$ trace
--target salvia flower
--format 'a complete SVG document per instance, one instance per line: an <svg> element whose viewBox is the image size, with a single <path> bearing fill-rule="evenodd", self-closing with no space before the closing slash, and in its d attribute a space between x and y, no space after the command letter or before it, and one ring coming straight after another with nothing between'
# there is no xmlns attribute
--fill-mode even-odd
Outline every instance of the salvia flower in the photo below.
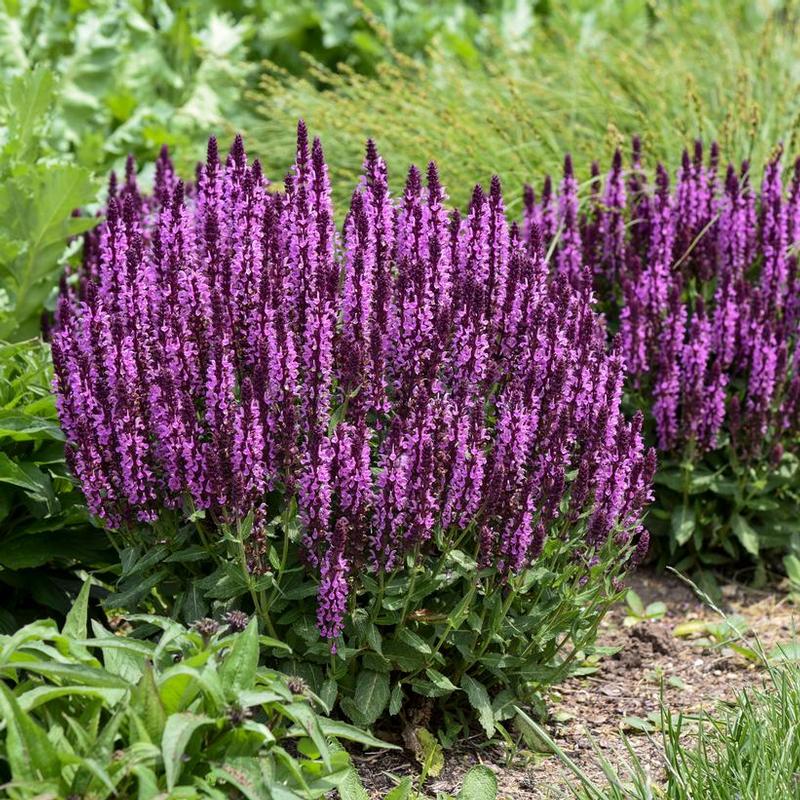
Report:
<svg viewBox="0 0 800 800"><path fill-rule="evenodd" d="M435 165L410 170L402 196L390 196L387 167L372 141L340 235L335 230L329 179L321 145L299 124L295 164L280 191L271 191L258 163L249 163L239 137L224 162L213 139L193 185L178 181L165 151L159 156L154 197L141 195L131 163L123 186L111 187L105 221L88 235L81 280L62 295L53 337L55 384L70 466L83 487L92 513L113 529L154 520L161 508L202 511L219 524L233 524L253 513L253 532L244 554L251 570L264 570L266 494L277 491L298 504L304 562L318 577L318 628L334 644L343 631L358 571L397 570L409 556L434 550L441 538L474 531L480 561L510 577L540 556L548 538L587 520L586 563L607 540L644 544L640 518L649 498L653 456L643 447L640 421L627 422L620 411L624 358L622 342L609 349L604 324L591 308L592 297L582 256L577 186L568 161L560 200L546 185L540 209L521 231L507 222L499 179L493 179L488 192L477 186L466 214L451 211ZM617 220L599 229L604 240L619 249L612 270L627 265ZM560 231L557 277L550 276L541 243ZM620 214L627 191L618 165L607 207ZM661 225L674 205L664 192L653 211L654 225ZM670 233L658 247L665 271ZM225 618L232 630L243 626L245 618ZM651 293L643 295L641 315L649 313Z"/></svg>

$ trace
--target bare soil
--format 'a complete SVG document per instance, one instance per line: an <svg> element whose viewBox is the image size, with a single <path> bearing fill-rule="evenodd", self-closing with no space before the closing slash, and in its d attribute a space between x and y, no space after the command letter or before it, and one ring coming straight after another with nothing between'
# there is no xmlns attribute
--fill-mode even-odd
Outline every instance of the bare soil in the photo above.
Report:
<svg viewBox="0 0 800 800"><path fill-rule="evenodd" d="M634 749L655 780L663 780L663 761L656 737L638 733L636 718L645 720L660 713L662 696L671 713L711 710L722 702L731 700L737 691L760 682L763 677L758 664L734 651L726 641L716 641L701 631L682 637L674 635L677 626L700 621L718 622L722 619L696 597L691 588L674 576L642 571L628 582L645 604L663 601L668 609L662 619L639 622L629 627L623 624L628 611L624 603L613 610L603 622L599 639L601 645L620 648L619 652L600 661L596 673L569 679L551 692L547 728L560 747L591 777L601 778L594 746L615 765L622 766L629 760L620 732L626 732ZM486 746L478 735L463 741L445 753L445 765L440 775L427 781L425 791L433 799L441 790L457 794L463 774L476 763L486 764L496 772L501 800L556 800L572 797L567 781L569 773L555 756L530 750L522 738L514 752L503 746ZM782 593L757 591L733 583L722 586L723 610L727 615L741 615L747 622L750 638L756 635L765 651L794 640L800 613ZM391 752L354 757L354 762L371 797L381 800L399 776L419 774L412 754Z"/></svg>

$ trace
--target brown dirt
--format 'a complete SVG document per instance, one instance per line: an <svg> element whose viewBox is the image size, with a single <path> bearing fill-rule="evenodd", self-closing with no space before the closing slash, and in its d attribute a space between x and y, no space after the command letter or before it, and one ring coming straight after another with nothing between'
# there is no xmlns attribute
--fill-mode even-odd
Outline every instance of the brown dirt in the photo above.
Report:
<svg viewBox="0 0 800 800"><path fill-rule="evenodd" d="M733 697L736 692L761 680L760 668L722 642L716 642L701 632L684 639L673 634L677 625L693 621L719 622L720 617L696 598L692 590L676 577L641 571L629 582L645 604L662 600L667 606L666 617L625 627L626 605L615 608L602 624L599 644L622 649L599 663L596 673L572 678L555 689L550 696L548 730L560 747L592 778L601 777L592 743L617 767L628 760L620 732L625 730L635 751L656 781L663 778L663 763L656 737L637 734L625 718L658 716L662 697L672 713L706 711ZM476 763L486 764L497 773L500 798L511 800L554 800L572 797L566 783L567 771L555 756L530 751L521 739L515 753L499 745L484 746L479 735L463 741L445 754L445 768L437 778L428 780L424 790L432 797L442 791L457 793L463 774ZM749 627L748 639L755 634L767 652L777 644L793 641L800 615L781 592L760 592L733 583L722 587L724 613L744 617ZM399 777L419 773L411 755L400 753L378 753L354 758L370 797L382 799Z"/></svg>

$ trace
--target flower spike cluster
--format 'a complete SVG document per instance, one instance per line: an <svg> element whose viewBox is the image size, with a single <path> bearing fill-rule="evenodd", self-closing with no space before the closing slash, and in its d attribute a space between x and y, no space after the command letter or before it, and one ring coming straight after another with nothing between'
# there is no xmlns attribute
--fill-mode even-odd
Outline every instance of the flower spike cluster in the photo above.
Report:
<svg viewBox="0 0 800 800"><path fill-rule="evenodd" d="M67 436L70 466L83 487L91 511L112 528L154 520L162 507L189 513L201 508L218 523L231 524L252 512L263 519L266 493L277 491L298 501L305 563L319 575L318 626L330 640L341 634L355 570L395 570L409 554L432 550L441 536L472 531L480 561L510 576L540 556L548 538L583 525L585 563L611 538L624 561L637 543L640 557L647 545L641 517L650 497L655 459L642 445L642 418L625 419L620 412L625 345L609 348L602 320L593 312L581 257L576 183L568 175L560 203L549 193L540 224L570 230L569 247L559 258L566 276L551 279L541 246L545 236L529 227L526 236L507 222L499 179L476 189L466 212L451 211L434 163L424 173L412 167L400 197L390 195L386 165L372 142L367 143L364 171L339 234L334 226L329 177L321 146L300 122L295 163L281 191L274 191L237 137L224 161L213 138L195 182L185 186L175 175L165 151L158 159L153 196L141 194L131 162L123 184L111 183L105 221L88 235L80 280L61 296L52 343L60 418ZM617 224L602 229L604 239L618 240Z"/></svg>
<svg viewBox="0 0 800 800"><path fill-rule="evenodd" d="M752 188L749 163L728 166L724 177L719 171L719 149L713 144L706 162L701 142L683 156L673 186L665 166L659 164L651 189L641 166L641 141L634 140L632 162L626 176L621 153L616 153L602 189L594 188L582 216L577 243L574 229L545 229L544 246L553 250L553 270L573 279L576 247L613 326L618 326L623 355L636 391L649 398L660 450L701 454L717 447L727 434L739 460L762 460L800 432L800 348L800 279L797 262L800 245L800 158L787 188L783 184L780 147L767 165L759 192ZM542 223L554 205L570 209L575 203L572 164L566 165L559 196L536 202L531 188L525 190L525 238L540 247ZM553 182L545 180L546 193Z"/></svg>

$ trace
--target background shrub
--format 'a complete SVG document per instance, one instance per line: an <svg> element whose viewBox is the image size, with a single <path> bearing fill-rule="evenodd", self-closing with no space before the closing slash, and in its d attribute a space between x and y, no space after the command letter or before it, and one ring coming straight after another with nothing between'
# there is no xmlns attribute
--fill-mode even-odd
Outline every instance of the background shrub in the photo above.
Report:
<svg viewBox="0 0 800 800"><path fill-rule="evenodd" d="M606 159L635 133L642 136L647 157L673 164L695 137L719 141L723 157L763 165L775 143L782 140L792 152L800 107L797 70L797 3L777 5L705 0L701 2L574 4L548 4L551 12L534 21L529 50L518 53L498 42L488 58L470 68L451 58L445 48L433 53L429 64L410 60L399 54L381 64L374 78L314 65L306 75L290 76L277 69L262 78L261 91L253 97L260 120L247 125L251 147L275 175L282 166L278 157L289 145L291 124L301 115L324 139L341 203L348 201L345 192L357 177L358 149L365 135L375 139L389 163L424 163L432 157L441 165L443 182L454 189L455 204L467 204L471 185L498 173L507 187L519 185L547 172L555 172L565 152L571 152L579 165Z"/></svg>

